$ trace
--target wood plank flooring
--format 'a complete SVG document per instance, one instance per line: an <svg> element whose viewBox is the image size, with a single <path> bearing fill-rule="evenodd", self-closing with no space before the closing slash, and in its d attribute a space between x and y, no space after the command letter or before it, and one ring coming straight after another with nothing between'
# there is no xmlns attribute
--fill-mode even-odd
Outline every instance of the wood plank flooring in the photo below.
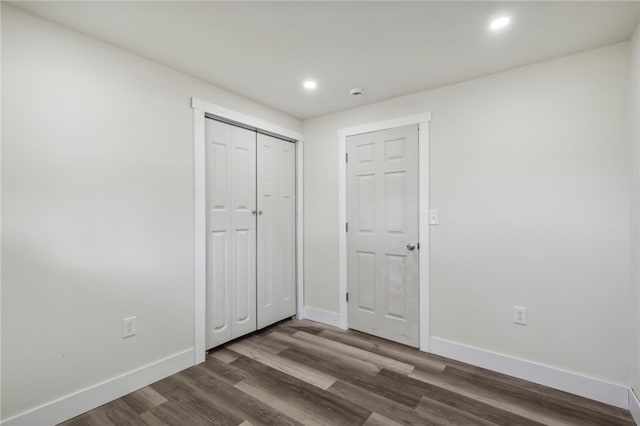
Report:
<svg viewBox="0 0 640 426"><path fill-rule="evenodd" d="M211 351L205 363L195 366L65 422L65 426L94 425L355 425L377 426L411 425L635 425L628 411L448 359L423 353L405 346L353 331L344 331L310 321L289 320Z"/></svg>

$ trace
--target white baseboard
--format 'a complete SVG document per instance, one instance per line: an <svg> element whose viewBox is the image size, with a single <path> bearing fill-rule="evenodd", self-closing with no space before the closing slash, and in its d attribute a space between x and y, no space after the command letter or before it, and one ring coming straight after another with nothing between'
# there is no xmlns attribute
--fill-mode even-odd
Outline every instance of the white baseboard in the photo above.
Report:
<svg viewBox="0 0 640 426"><path fill-rule="evenodd" d="M340 317L339 313L305 306L304 309L304 318L314 321L337 327L340 327Z"/></svg>
<svg viewBox="0 0 640 426"><path fill-rule="evenodd" d="M629 388L628 392L629 406L629 410L636 424L640 426L640 402L638 398L632 388Z"/></svg>
<svg viewBox="0 0 640 426"><path fill-rule="evenodd" d="M123 396L191 366L194 364L194 349L192 348L157 361L124 374L89 387L1 421L1 426L13 426L54 425L64 421Z"/></svg>
<svg viewBox="0 0 640 426"><path fill-rule="evenodd" d="M579 374L490 351L434 337L430 339L432 353L519 378L608 404L625 409L629 409L629 390L627 386L611 383Z"/></svg>

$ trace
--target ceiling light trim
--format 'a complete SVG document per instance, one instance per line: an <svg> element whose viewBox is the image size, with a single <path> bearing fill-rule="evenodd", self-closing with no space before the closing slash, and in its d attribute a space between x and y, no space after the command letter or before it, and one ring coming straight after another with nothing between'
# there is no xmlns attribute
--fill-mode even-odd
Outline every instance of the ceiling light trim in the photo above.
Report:
<svg viewBox="0 0 640 426"><path fill-rule="evenodd" d="M491 20L489 25L489 29L493 31L498 31L503 30L509 27L511 23L511 19L510 16L506 15L502 15Z"/></svg>

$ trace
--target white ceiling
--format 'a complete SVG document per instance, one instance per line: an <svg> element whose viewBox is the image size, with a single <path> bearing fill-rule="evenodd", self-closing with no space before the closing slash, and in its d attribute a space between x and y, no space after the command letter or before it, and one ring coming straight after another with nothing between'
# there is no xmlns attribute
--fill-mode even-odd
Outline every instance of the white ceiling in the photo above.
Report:
<svg viewBox="0 0 640 426"><path fill-rule="evenodd" d="M260 2L136 2L18 2L17 6L204 80L302 119L316 116L417 91L436 87L629 39L638 19L638 2ZM498 34L490 33L487 28L490 18L503 13L512 16L512 26ZM313 93L304 92L300 83L307 77L318 79L318 89ZM354 98L347 94L355 86L366 89L366 96Z"/></svg>

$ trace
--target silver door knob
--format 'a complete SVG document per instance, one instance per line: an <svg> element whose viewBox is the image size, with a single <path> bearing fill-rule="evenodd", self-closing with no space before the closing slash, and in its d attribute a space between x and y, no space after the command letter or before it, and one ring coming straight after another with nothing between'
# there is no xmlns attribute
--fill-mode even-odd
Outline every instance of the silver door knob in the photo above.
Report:
<svg viewBox="0 0 640 426"><path fill-rule="evenodd" d="M256 213L256 210L253 210L252 213L252 215L256 215L257 211Z"/></svg>
<svg viewBox="0 0 640 426"><path fill-rule="evenodd" d="M409 251L413 251L416 247L416 244L414 243L410 243L406 245L406 247Z"/></svg>
<svg viewBox="0 0 640 426"><path fill-rule="evenodd" d="M264 213L262 211L258 211L258 215L262 215Z"/></svg>

